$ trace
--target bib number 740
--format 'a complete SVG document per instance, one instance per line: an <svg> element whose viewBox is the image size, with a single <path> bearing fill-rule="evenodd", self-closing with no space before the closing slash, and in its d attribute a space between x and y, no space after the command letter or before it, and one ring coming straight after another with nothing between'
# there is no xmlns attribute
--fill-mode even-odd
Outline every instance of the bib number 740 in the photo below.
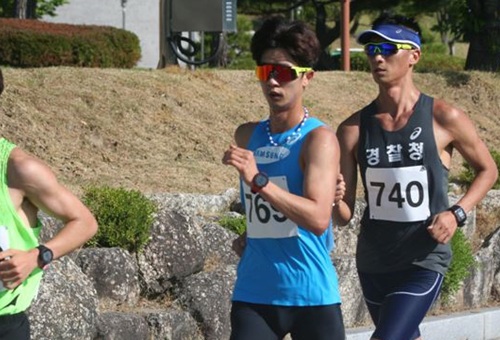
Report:
<svg viewBox="0 0 500 340"><path fill-rule="evenodd" d="M366 174L366 178L370 216L371 219L405 222L419 221L424 220L430 216L427 170L422 166L411 166L413 167L395 168L368 168Z"/></svg>

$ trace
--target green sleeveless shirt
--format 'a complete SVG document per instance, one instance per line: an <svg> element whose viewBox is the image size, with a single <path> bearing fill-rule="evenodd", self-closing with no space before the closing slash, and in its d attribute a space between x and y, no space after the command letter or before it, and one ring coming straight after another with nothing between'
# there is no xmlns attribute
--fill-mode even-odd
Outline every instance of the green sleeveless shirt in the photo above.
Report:
<svg viewBox="0 0 500 340"><path fill-rule="evenodd" d="M41 223L38 219L35 229L26 225L19 216L13 204L8 190L7 175L7 167L10 153L15 147L15 145L0 137L0 246L5 250L10 249L29 250L35 248L38 244L38 238L41 228ZM26 310L37 293L43 273L42 269L36 268L24 282L16 288L12 290L5 289L0 281L0 315L15 314Z"/></svg>

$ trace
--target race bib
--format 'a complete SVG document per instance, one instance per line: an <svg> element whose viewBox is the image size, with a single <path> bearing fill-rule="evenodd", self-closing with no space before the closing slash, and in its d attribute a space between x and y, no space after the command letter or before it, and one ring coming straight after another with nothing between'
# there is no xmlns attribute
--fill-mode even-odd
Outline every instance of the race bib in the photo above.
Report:
<svg viewBox="0 0 500 340"><path fill-rule="evenodd" d="M0 226L0 246L2 251L9 249L9 244L10 244L9 240L8 231L6 226ZM0 283L0 291L6 290L5 289L1 280Z"/></svg>
<svg viewBox="0 0 500 340"><path fill-rule="evenodd" d="M424 166L411 166L400 168L367 168L366 173L366 182L368 197L370 215L370 219L394 221L399 222L408 222L421 221L426 219L430 216L429 201L429 193L427 171Z"/></svg>
<svg viewBox="0 0 500 340"><path fill-rule="evenodd" d="M284 238L293 237L298 235L298 226L278 211L258 193L253 194L247 184L243 184L247 223L247 237L252 238ZM270 181L284 190L289 191L286 176L269 177Z"/></svg>

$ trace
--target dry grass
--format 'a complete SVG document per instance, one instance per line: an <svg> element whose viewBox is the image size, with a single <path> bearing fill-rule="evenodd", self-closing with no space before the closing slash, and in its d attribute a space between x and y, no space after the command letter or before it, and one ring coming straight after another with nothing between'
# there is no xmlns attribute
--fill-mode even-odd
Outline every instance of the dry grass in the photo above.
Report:
<svg viewBox="0 0 500 340"><path fill-rule="evenodd" d="M173 67L162 70L81 69L77 68L4 69L6 89L0 100L0 124L3 136L46 161L54 170L62 182L79 194L85 185L94 184L116 186L139 190L145 193L162 192L219 193L237 185L237 174L233 169L222 165L220 160L226 147L231 143L235 127L242 122L267 117L267 106L252 71L207 70L187 71ZM492 148L500 151L500 76L495 74L471 72L442 75L430 74L416 74L416 81L423 92L452 101L465 110L476 123L480 134ZM312 113L335 127L347 116L373 99L378 91L368 73L319 72L305 94L305 103ZM460 158L456 156L453 174L461 170Z"/></svg>
<svg viewBox="0 0 500 340"><path fill-rule="evenodd" d="M0 98L0 124L3 136L44 160L52 167L62 182L80 195L84 186L91 184L117 186L139 190L145 193L176 192L219 194L228 188L237 186L237 175L234 169L221 165L222 153L232 141L235 127L245 121L266 118L267 106L252 71L203 70L185 71L174 67L162 70L133 70L71 68L3 69L7 88ZM423 92L449 100L465 110L475 122L480 134L492 149L500 150L500 78L498 74L472 72L446 75L418 74L414 78ZM368 73L319 72L315 77L305 96L305 103L312 113L335 127L346 117L372 100L377 93L377 89ZM454 158L453 175L461 170L461 157ZM156 302L145 301L143 308L154 308ZM210 261L207 270L214 265Z"/></svg>

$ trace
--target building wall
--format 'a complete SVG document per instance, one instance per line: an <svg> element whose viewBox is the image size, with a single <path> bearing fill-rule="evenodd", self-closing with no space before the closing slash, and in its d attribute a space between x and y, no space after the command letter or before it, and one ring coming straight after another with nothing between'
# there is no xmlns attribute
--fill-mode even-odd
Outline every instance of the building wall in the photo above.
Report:
<svg viewBox="0 0 500 340"><path fill-rule="evenodd" d="M49 22L74 24L97 25L111 26L119 28L124 28L136 34L140 40L140 44L142 57L136 66L147 68L156 68L159 62L160 50L160 21L159 16L160 0L128 0L126 3L125 11L122 11L121 0L70 0L69 4L58 7L56 13L57 17L44 17L43 20Z"/></svg>

